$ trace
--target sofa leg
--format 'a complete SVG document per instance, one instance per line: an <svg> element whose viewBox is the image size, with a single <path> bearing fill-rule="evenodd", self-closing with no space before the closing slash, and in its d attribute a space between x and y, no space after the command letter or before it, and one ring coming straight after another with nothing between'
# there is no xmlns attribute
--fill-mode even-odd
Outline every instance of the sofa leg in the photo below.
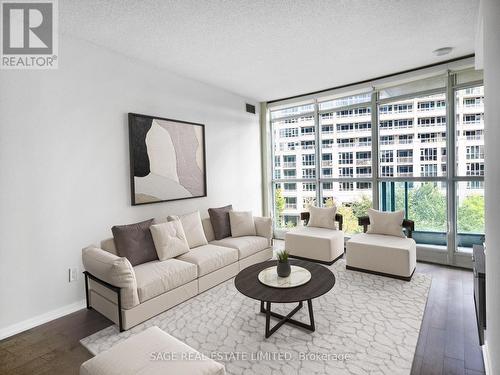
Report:
<svg viewBox="0 0 500 375"><path fill-rule="evenodd" d="M85 278L85 283L86 301L86 306L88 310L92 309L92 307L90 305L89 291L88 282L88 276L86 272L84 272Z"/></svg>

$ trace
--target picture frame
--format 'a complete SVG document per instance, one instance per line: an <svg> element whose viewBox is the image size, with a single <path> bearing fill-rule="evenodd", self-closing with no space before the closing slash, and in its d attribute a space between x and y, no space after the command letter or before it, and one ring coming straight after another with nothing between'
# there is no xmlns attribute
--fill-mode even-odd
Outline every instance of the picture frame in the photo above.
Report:
<svg viewBox="0 0 500 375"><path fill-rule="evenodd" d="M130 168L131 202L132 206L173 201L203 197L207 197L205 125L197 123L135 113L128 113Z"/></svg>

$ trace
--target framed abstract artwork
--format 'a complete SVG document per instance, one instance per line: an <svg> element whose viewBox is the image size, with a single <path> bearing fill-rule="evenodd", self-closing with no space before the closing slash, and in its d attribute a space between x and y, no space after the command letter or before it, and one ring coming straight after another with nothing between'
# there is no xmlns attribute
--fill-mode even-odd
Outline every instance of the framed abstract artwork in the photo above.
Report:
<svg viewBox="0 0 500 375"><path fill-rule="evenodd" d="M203 124L182 121L131 113L129 113L129 133L131 188L132 205L139 205L200 197L207 196L206 177L205 144L205 128Z"/></svg>

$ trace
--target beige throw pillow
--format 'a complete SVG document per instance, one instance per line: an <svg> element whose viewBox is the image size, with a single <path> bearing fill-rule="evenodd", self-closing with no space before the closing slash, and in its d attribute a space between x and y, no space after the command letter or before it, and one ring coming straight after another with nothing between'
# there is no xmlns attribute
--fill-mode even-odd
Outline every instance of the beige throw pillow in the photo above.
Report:
<svg viewBox="0 0 500 375"><path fill-rule="evenodd" d="M253 215L251 211L243 211L239 212L235 211L230 211L229 213L231 232L232 237L251 236L255 236L256 232L254 220Z"/></svg>
<svg viewBox="0 0 500 375"><path fill-rule="evenodd" d="M180 216L168 216L167 219L170 223L175 220L180 220L183 229L190 249L208 244L203 228L199 211L195 211L195 212L188 214Z"/></svg>
<svg viewBox="0 0 500 375"><path fill-rule="evenodd" d="M169 222L153 225L150 228L154 243L158 256L161 261L176 257L189 251L189 246L180 220L177 220Z"/></svg>
<svg viewBox="0 0 500 375"><path fill-rule="evenodd" d="M310 217L307 226L312 227L317 227L331 229L336 229L335 220L336 211L336 207L326 208L311 206L309 211Z"/></svg>
<svg viewBox="0 0 500 375"><path fill-rule="evenodd" d="M388 212L384 212L376 210L370 208L368 211L368 215L370 220L370 224L367 233L372 234L378 234L394 236L399 237L405 237L403 232L402 225L404 217L404 211Z"/></svg>

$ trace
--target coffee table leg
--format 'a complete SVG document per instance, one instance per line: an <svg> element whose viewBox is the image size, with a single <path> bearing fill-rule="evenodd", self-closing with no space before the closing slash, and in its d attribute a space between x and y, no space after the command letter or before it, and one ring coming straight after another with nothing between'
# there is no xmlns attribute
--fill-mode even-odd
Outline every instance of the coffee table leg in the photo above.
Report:
<svg viewBox="0 0 500 375"><path fill-rule="evenodd" d="M313 311L312 300L310 299L308 300L307 300L309 315L310 324L310 328L308 328L312 331L315 331L315 325Z"/></svg>
<svg viewBox="0 0 500 375"><path fill-rule="evenodd" d="M270 332L270 326L271 308L271 304L270 302L266 302L266 319L265 336L266 338L270 337L273 332ZM275 326L274 328L276 328Z"/></svg>
<svg viewBox="0 0 500 375"><path fill-rule="evenodd" d="M292 319L292 316L303 307L303 301L299 302L297 306L289 313L285 316L271 311L271 302L265 301L266 305L264 309L264 301L261 301L261 313L266 313L266 318L265 337L268 338L269 337L280 328L283 324L288 323L302 328L314 332L315 330L315 326L313 313L312 300L307 300L310 324L308 324ZM270 320L271 316L280 319L280 320L274 327L270 328Z"/></svg>

